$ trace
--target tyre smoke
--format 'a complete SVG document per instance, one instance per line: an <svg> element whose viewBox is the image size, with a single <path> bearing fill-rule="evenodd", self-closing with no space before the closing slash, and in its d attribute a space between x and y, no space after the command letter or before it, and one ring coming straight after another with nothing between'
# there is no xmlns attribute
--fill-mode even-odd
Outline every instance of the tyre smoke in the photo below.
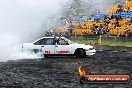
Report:
<svg viewBox="0 0 132 88"><path fill-rule="evenodd" d="M0 37L1 42L0 45L0 61L5 61L11 58L8 58L13 51L14 54L14 48L25 42L30 42L33 40L34 40L39 37L44 35L44 33L49 29L47 29L49 24L47 24L47 21L54 19L51 17L55 17L59 15L60 14L59 11L62 7L67 1L67 0L63 1L65 0L0 0ZM50 25L54 24L53 21Z"/></svg>

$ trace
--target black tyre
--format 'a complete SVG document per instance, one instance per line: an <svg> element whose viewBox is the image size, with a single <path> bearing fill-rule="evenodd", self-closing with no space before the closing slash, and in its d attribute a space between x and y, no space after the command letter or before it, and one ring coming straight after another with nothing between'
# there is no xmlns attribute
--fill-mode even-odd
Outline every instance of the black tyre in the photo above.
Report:
<svg viewBox="0 0 132 88"><path fill-rule="evenodd" d="M86 53L85 52L83 49L77 49L75 52L75 56L79 58L83 58L86 57Z"/></svg>

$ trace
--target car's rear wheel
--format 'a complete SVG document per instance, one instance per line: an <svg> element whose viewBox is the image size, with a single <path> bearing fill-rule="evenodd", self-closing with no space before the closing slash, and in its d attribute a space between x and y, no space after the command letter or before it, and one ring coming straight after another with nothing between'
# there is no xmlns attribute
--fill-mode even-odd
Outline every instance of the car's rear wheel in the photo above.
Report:
<svg viewBox="0 0 132 88"><path fill-rule="evenodd" d="M86 53L85 52L83 49L77 49L75 52L75 56L79 58L83 58L86 57Z"/></svg>

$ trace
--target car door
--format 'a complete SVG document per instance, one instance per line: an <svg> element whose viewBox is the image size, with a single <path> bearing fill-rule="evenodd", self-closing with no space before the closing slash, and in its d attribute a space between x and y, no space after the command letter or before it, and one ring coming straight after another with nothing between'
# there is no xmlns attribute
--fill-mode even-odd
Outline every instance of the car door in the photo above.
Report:
<svg viewBox="0 0 132 88"><path fill-rule="evenodd" d="M33 43L34 45L34 49L32 50L36 53L41 52L44 52L42 51L43 49L45 39L43 38L44 39L40 39L38 40Z"/></svg>
<svg viewBox="0 0 132 88"><path fill-rule="evenodd" d="M54 43L54 39L52 38L45 38L45 42L43 48L43 53L46 54L54 54L54 45L55 47Z"/></svg>
<svg viewBox="0 0 132 88"><path fill-rule="evenodd" d="M45 54L54 54L54 47L53 38L44 38L42 39L41 39L37 41L34 43L35 47L33 48L37 49L41 49L44 55Z"/></svg>
<svg viewBox="0 0 132 88"><path fill-rule="evenodd" d="M71 52L70 48L71 49L70 45L67 45L65 40L64 39L60 39L59 42L59 44L55 45L55 54L71 54L70 50Z"/></svg>

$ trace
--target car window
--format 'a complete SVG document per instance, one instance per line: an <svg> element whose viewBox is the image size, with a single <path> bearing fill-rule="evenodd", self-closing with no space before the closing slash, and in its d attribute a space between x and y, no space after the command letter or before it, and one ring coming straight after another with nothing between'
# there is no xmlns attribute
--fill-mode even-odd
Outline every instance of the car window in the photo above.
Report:
<svg viewBox="0 0 132 88"><path fill-rule="evenodd" d="M53 40L53 38L46 38L45 41L45 45L54 45Z"/></svg>
<svg viewBox="0 0 132 88"><path fill-rule="evenodd" d="M33 44L37 45L44 45L45 43L45 39L41 39L39 40Z"/></svg>
<svg viewBox="0 0 132 88"><path fill-rule="evenodd" d="M61 44L59 45L65 45L66 43L64 39L60 39L59 43Z"/></svg>

